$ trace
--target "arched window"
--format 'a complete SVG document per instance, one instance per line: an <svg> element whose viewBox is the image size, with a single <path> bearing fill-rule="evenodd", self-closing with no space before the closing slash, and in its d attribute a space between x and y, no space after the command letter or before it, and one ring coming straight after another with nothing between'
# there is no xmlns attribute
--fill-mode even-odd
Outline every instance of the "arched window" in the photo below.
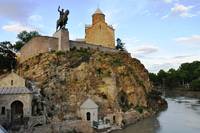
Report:
<svg viewBox="0 0 200 133"><path fill-rule="evenodd" d="M11 80L11 86L13 86L13 80Z"/></svg>
<svg viewBox="0 0 200 133"><path fill-rule="evenodd" d="M90 121L92 119L90 118L91 116L90 112L88 112L86 113L87 121Z"/></svg>

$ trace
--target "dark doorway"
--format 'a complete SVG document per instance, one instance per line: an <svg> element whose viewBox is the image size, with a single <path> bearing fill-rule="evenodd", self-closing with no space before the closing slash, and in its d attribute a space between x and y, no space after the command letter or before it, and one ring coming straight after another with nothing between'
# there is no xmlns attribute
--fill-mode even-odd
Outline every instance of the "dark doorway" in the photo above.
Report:
<svg viewBox="0 0 200 133"><path fill-rule="evenodd" d="M114 114L113 119L113 123L116 123L116 118Z"/></svg>
<svg viewBox="0 0 200 133"><path fill-rule="evenodd" d="M14 122L22 122L23 114L23 103L19 101L14 101L11 105L11 121Z"/></svg>
<svg viewBox="0 0 200 133"><path fill-rule="evenodd" d="M90 112L87 112L86 115L87 117L87 121L90 121L92 119L90 118L91 116Z"/></svg>

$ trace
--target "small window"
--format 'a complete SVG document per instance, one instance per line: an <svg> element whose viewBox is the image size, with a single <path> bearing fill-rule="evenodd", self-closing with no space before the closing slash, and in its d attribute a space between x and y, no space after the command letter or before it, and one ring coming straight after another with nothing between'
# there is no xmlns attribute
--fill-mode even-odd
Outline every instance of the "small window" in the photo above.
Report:
<svg viewBox="0 0 200 133"><path fill-rule="evenodd" d="M11 80L11 86L13 86L13 80Z"/></svg>
<svg viewBox="0 0 200 133"><path fill-rule="evenodd" d="M5 115L5 107L2 107L1 112L2 115Z"/></svg>

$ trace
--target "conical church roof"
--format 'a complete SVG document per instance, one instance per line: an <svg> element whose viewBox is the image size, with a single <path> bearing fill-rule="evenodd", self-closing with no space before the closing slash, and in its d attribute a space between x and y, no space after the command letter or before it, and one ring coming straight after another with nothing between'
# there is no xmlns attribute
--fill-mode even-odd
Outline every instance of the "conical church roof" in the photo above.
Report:
<svg viewBox="0 0 200 133"><path fill-rule="evenodd" d="M94 14L103 14L103 12L98 8L97 8Z"/></svg>

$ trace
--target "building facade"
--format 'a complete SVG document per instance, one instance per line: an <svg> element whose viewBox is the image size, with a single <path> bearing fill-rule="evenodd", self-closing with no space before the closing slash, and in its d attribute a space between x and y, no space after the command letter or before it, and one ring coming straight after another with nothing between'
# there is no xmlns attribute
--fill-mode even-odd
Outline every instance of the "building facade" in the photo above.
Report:
<svg viewBox="0 0 200 133"><path fill-rule="evenodd" d="M22 118L30 117L32 113L32 91L25 87L25 79L24 79L13 72L7 75L3 75L1 78L0 76L0 124L4 125L10 123L16 122L20 122L24 119Z"/></svg>
<svg viewBox="0 0 200 133"><path fill-rule="evenodd" d="M86 26L85 29L85 42L90 44L101 45L105 47L114 48L115 48L115 39L114 28L106 23L105 18L105 16L99 8L98 8L92 16L92 25Z"/></svg>
<svg viewBox="0 0 200 133"><path fill-rule="evenodd" d="M88 121L91 125L91 126L93 125L93 121L98 122L98 106L92 99L88 98L80 107L81 118L84 120Z"/></svg>

